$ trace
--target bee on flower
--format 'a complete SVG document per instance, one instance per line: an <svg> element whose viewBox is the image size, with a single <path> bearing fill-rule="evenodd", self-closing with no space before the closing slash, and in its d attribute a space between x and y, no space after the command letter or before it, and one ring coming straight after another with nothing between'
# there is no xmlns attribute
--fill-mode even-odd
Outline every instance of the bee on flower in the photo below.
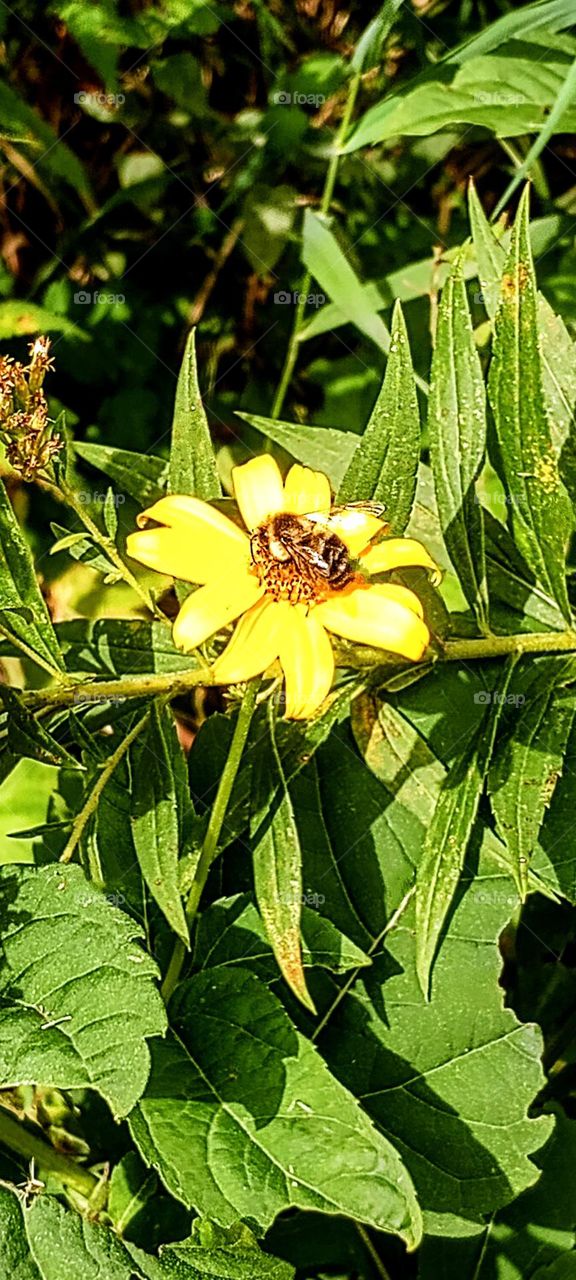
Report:
<svg viewBox="0 0 576 1280"><path fill-rule="evenodd" d="M324 474L295 463L283 481L278 465L270 455L262 455L232 470L234 494L246 531L208 503L187 495L168 495L139 516L140 531L128 536L128 554L150 569L199 585L185 600L173 626L175 645L189 652L238 619L231 640L211 668L215 683L241 683L264 672L278 660L286 685L286 716L303 720L313 716L333 685L335 663L330 635L373 646L416 662L422 658L430 639L419 597L403 585L370 581L374 575L411 566L423 566L437 578L437 567L423 546L411 538L387 537L382 508L368 503L333 509L329 481Z"/></svg>

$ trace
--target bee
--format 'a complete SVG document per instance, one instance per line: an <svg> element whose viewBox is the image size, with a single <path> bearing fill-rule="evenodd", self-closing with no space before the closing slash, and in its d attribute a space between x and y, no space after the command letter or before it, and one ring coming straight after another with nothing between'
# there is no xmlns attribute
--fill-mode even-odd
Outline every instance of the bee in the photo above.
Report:
<svg viewBox="0 0 576 1280"><path fill-rule="evenodd" d="M317 513L299 515L287 512L272 515L253 532L250 540L251 554L254 564L265 572L276 570L279 581L287 581L296 572L310 591L326 589L340 590L351 582L355 572L348 548L331 523L332 517L345 511L358 510L380 517L385 507L378 503L363 502L336 508L328 515Z"/></svg>

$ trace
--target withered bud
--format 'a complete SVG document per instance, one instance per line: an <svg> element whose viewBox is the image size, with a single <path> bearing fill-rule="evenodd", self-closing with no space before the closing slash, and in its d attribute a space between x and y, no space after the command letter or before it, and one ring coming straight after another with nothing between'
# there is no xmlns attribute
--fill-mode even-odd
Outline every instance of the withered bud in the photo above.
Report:
<svg viewBox="0 0 576 1280"><path fill-rule="evenodd" d="M25 366L9 357L0 358L0 437L6 445L6 455L9 462L26 480L31 480L37 472L45 469L63 446L63 440L57 435L52 434L52 424L48 416L48 408L42 387L46 373L54 368L54 360L49 355L50 341L44 337L39 337L29 346L30 364Z"/></svg>

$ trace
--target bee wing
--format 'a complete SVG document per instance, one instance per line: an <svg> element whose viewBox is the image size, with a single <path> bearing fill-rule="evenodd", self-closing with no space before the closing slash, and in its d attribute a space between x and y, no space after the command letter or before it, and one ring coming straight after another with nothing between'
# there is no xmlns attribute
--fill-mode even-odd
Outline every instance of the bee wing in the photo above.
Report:
<svg viewBox="0 0 576 1280"><path fill-rule="evenodd" d="M299 567L311 568L321 576L328 577L331 572L331 565L316 547L305 543L294 543L291 547L291 553L292 557Z"/></svg>

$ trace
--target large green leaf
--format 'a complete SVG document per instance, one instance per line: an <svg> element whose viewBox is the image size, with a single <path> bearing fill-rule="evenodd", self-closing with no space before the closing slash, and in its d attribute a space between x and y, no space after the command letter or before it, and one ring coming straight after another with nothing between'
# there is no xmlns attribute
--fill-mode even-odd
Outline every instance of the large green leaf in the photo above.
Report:
<svg viewBox="0 0 576 1280"><path fill-rule="evenodd" d="M104 618L96 619L76 618L56 625L56 632L67 669L71 672L89 673L103 678L118 675L179 672L192 669L194 665L194 655L177 650L172 641L170 627L161 622L138 619L124 619Z"/></svg>
<svg viewBox="0 0 576 1280"><path fill-rule="evenodd" d="M474 612L480 629L485 632L488 622L488 606L484 546L483 513L478 501L475 484L484 460L486 445L486 415L485 392L481 366L475 343L464 281L459 260L443 289L432 366L428 418L431 461L438 507L444 538L467 600Z"/></svg>
<svg viewBox="0 0 576 1280"><path fill-rule="evenodd" d="M502 479L508 496L512 526L519 547L529 567L558 603L566 617L570 618L565 579L565 547L573 522L570 502L561 482L550 434L544 394L538 335L537 299L533 265L528 238L528 192L526 188L518 211L495 321L494 351L489 380L489 392L494 414Z"/></svg>
<svg viewBox="0 0 576 1280"><path fill-rule="evenodd" d="M348 320L371 339L382 351L387 352L390 346L390 334L376 307L370 307L362 284L330 228L326 219L306 208L304 218L302 255L305 266Z"/></svg>
<svg viewBox="0 0 576 1280"><path fill-rule="evenodd" d="M351 1095L334 1080L311 1043L295 1030L278 1000L249 971L221 969L204 972L180 986L170 1008L176 1037L156 1043L149 1087L129 1122L144 1159L156 1166L171 1192L223 1226L247 1216L266 1228L280 1212L291 1207L316 1208L331 1214L343 1213L381 1229L398 1233L412 1248L418 1243L420 1232L419 1212L410 1182L392 1146L376 1134Z"/></svg>
<svg viewBox="0 0 576 1280"><path fill-rule="evenodd" d="M250 824L255 895L267 936L284 979L303 1005L314 1012L314 1006L307 988L303 967L300 932L303 890L300 846L293 808L275 738L273 716L268 716L268 732L260 741L251 763L252 785Z"/></svg>
<svg viewBox="0 0 576 1280"><path fill-rule="evenodd" d="M468 57L460 68L455 61L445 61L421 76L403 92L391 95L368 110L358 123L343 150L349 152L399 135L425 136L459 124L482 126L505 138L540 131L561 90L571 65L570 52L554 47L546 47L544 34L533 36L502 46L497 52ZM573 130L576 120L576 111L573 103L567 105L555 128L557 132Z"/></svg>
<svg viewBox="0 0 576 1280"><path fill-rule="evenodd" d="M576 800L576 729L573 725L564 755L561 775L555 787L549 810L545 813L532 856L531 866L551 888L561 893L572 903L576 903L576 850L573 837Z"/></svg>
<svg viewBox="0 0 576 1280"><path fill-rule="evenodd" d="M399 302L395 307L392 323L392 341L383 384L365 431L358 444L338 491L338 501L343 503L361 500L375 500L386 505L391 532L402 534L408 522L413 505L420 452L420 421L407 331Z"/></svg>
<svg viewBox="0 0 576 1280"><path fill-rule="evenodd" d="M29 1082L62 1088L85 1087L95 1089L107 1100L116 1116L126 1115L143 1092L149 1071L149 1055L145 1037L162 1034L166 1025L164 1009L154 981L158 973L153 960L133 941L141 939L141 928L86 882L83 871L75 866L34 869L3 868L0 877L3 906L3 961L0 982L6 1005L0 1017L0 1083L4 1088Z"/></svg>
<svg viewBox="0 0 576 1280"><path fill-rule="evenodd" d="M520 669L510 687L510 695L519 713L514 719L512 731L495 754L488 777L488 789L498 832L510 849L516 882L523 899L528 891L528 867L546 809L550 805L557 782L562 772L564 755L576 712L576 696L573 689L566 689L565 685L576 678L576 664L561 658L550 658L540 665L537 680L525 685L525 672Z"/></svg>
<svg viewBox="0 0 576 1280"><path fill-rule="evenodd" d="M556 1119L556 1129L546 1145L535 1157L535 1163L542 1173L536 1185L526 1191L514 1202L493 1215L486 1224L473 1228L468 1236L457 1237L449 1232L425 1238L421 1253L418 1280L452 1280L453 1275L474 1276L476 1280L492 1280L496 1274L499 1280L549 1280L574 1280L576 1256L574 1252L576 1212L575 1178L576 1172L576 1124L560 1113ZM567 1270L556 1272L551 1265L556 1259L559 1264L571 1263Z"/></svg>
<svg viewBox="0 0 576 1280"><path fill-rule="evenodd" d="M207 500L220 497L222 492L219 480L206 416L199 389L195 348L195 331L192 329L187 342L177 386L172 427L169 473L169 488L171 492L189 494Z"/></svg>
<svg viewBox="0 0 576 1280"><path fill-rule="evenodd" d="M188 948L189 932L179 887L178 864L184 840L184 828L189 816L188 784L184 757L176 736L175 726L170 712L161 711L155 704L145 729L137 738L130 751L131 785L131 824L135 850L143 877L151 893L173 930Z"/></svg>
<svg viewBox="0 0 576 1280"><path fill-rule="evenodd" d="M0 115L4 136L26 146L29 150L32 163L38 166L40 173L44 170L53 178L60 179L81 196L86 206L91 206L92 199L89 181L83 165L76 155L56 134L47 122L20 97L4 80L0 85Z"/></svg>
<svg viewBox="0 0 576 1280"><path fill-rule="evenodd" d="M4 485L0 483L0 634L14 636L33 652L52 670L63 670L63 663L55 633L35 575L34 566L28 545L22 534L6 492Z"/></svg>

